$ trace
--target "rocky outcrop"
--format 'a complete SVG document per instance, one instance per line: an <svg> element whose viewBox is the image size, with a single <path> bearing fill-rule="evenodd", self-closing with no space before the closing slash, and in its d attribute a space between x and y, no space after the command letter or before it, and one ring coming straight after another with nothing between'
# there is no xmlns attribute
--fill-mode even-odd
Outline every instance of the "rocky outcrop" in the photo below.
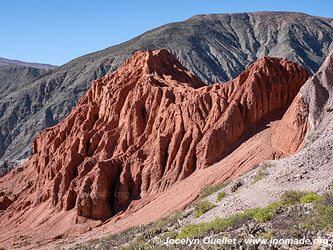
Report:
<svg viewBox="0 0 333 250"><path fill-rule="evenodd" d="M309 108L308 109L309 115L308 119L311 133L313 130L322 131L332 126L333 112L333 49L317 73L309 79L300 91L300 95L304 98Z"/></svg>
<svg viewBox="0 0 333 250"><path fill-rule="evenodd" d="M304 145L304 138L308 129L308 117L309 113L308 109L308 105L302 96L298 94L291 105L287 111L284 115L280 122L274 125L271 141L273 147L277 148L282 151L286 154L291 154L302 148Z"/></svg>
<svg viewBox="0 0 333 250"><path fill-rule="evenodd" d="M91 80L97 79L118 68L123 61L131 56L134 51L141 50L168 48L185 67L208 83L227 81L239 75L247 66L258 58L269 56L286 58L302 65L311 71L316 72L332 46L333 36L332 19L315 17L300 13L267 12L207 15L196 16L185 21L166 25L150 31L125 43L94 53L78 58L37 79L26 81L14 88L10 80L10 91L0 93L0 159L11 161L28 157L31 153L30 146L37 133L47 127L53 126L63 120L77 103L78 99L89 89Z"/></svg>
<svg viewBox="0 0 333 250"><path fill-rule="evenodd" d="M19 182L28 184L16 193L17 200L7 208L9 214L19 208L27 209L46 204L60 211L76 211L77 221L88 219L104 220L127 208L132 201L162 192L176 182L184 179L197 170L205 168L217 162L230 152L242 139L253 133L261 122L285 110L291 103L302 85L308 77L307 71L300 66L287 60L266 57L254 63L236 79L223 85L207 86L183 67L167 49L157 51L137 52L118 70L92 83L92 87L63 122L40 133L33 142L33 155L23 171L6 176L0 184L1 188L13 178L21 178ZM7 193L14 193L7 187Z"/></svg>
<svg viewBox="0 0 333 250"><path fill-rule="evenodd" d="M272 139L272 143L275 147L284 149L285 153L293 153L303 145L303 142L311 142L323 132L328 130L332 127L333 111L333 54L333 50L327 58L317 73L308 79L308 80L301 89L291 106L284 116L281 122L276 127ZM304 137L307 132L309 137L304 141Z"/></svg>
<svg viewBox="0 0 333 250"><path fill-rule="evenodd" d="M9 198L6 196L2 194L2 196L0 193L0 210L5 210L11 205L13 201Z"/></svg>

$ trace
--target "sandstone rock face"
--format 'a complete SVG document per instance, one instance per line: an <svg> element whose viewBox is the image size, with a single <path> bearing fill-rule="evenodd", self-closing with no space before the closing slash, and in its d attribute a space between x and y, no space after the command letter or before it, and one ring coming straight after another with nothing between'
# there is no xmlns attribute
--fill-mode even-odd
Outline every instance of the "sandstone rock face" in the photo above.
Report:
<svg viewBox="0 0 333 250"><path fill-rule="evenodd" d="M278 148L283 148L285 153L293 153L301 146L305 135L308 131L309 136L329 130L332 125L333 115L333 52L332 50L317 73L308 79L308 80L303 86L289 109L284 116L281 122L275 128L272 138L272 145Z"/></svg>
<svg viewBox="0 0 333 250"><path fill-rule="evenodd" d="M309 108L308 104L305 100L299 92L279 123L274 125L271 139L271 143L273 147L277 148L286 154L291 154L302 148L304 140L304 138L308 128L308 117L309 113L308 108Z"/></svg>
<svg viewBox="0 0 333 250"><path fill-rule="evenodd" d="M24 189L17 191L16 200L7 208L8 213L22 207L27 208L47 204L58 211L76 210L77 222L86 219L104 220L127 208L131 201L162 192L176 182L184 179L197 170L205 168L217 162L233 150L241 140L251 134L262 121L286 110L308 77L307 71L300 66L287 60L266 57L254 63L236 79L223 85L207 86L183 67L168 50L158 50L157 51L137 52L118 70L92 83L90 90L84 95L68 117L63 122L40 133L33 143L33 154L22 173L5 176L8 180L0 182L0 187L10 183L10 178L22 178L21 183L28 183ZM24 194L30 194L28 201Z"/></svg>
<svg viewBox="0 0 333 250"><path fill-rule="evenodd" d="M94 53L77 58L45 75L33 80L24 81L17 88L12 85L14 81L10 81L10 91L1 95L0 102L0 159L10 161L29 157L31 153L31 144L37 133L62 121L71 111L81 96L89 89L91 80L95 80L116 69L137 50L149 50L167 48L175 55L182 64L206 82L210 83L227 81L239 75L247 66L258 58L269 56L286 58L300 64L312 72L316 72L332 47L333 35L333 19L316 17L300 13L268 12L251 13L205 15L195 16L183 22L168 24L145 33L125 43ZM16 74L22 74L20 70ZM2 80L0 75L0 86Z"/></svg>

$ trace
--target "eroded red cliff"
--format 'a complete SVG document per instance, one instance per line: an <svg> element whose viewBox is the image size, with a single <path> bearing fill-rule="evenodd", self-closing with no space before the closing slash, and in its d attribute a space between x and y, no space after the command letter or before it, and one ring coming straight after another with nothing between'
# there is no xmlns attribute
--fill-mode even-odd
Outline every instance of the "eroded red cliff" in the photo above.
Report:
<svg viewBox="0 0 333 250"><path fill-rule="evenodd" d="M22 172L5 176L0 182L0 187L7 192L1 196L1 208L6 209L0 216L4 219L10 220L6 216L17 211L25 211L43 205L55 211L76 211L76 223L91 219L104 220L127 208L131 202L164 191L176 182L184 179L197 170L205 168L219 161L228 154L245 138L254 133L260 124L285 111L291 103L308 76L308 72L298 65L287 60L266 57L254 63L236 79L225 84L207 86L189 72L166 49L157 51L137 52L118 70L93 83L91 89L80 100L76 107L62 123L39 134L33 144L33 154ZM15 190L5 185L21 176L21 182L28 183L22 190ZM278 137L274 142L283 150L285 146ZM295 149L287 148L286 153ZM301 142L304 135L299 135Z"/></svg>

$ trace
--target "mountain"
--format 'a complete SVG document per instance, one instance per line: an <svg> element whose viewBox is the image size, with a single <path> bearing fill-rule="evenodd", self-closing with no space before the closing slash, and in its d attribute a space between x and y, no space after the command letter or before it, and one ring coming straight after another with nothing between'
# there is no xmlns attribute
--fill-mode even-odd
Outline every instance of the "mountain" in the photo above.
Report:
<svg viewBox="0 0 333 250"><path fill-rule="evenodd" d="M14 60L6 59L0 57L0 95L1 99L4 98L11 93L16 91L28 84L36 80L41 77L46 75L52 71L49 70L57 68L56 66L45 64L31 63Z"/></svg>
<svg viewBox="0 0 333 250"><path fill-rule="evenodd" d="M16 91L33 81L50 72L49 70L33 68L33 67L14 65L7 65L3 66L0 66L0 94L3 99L11 93Z"/></svg>
<svg viewBox="0 0 333 250"><path fill-rule="evenodd" d="M52 65L48 64L33 63L29 62L24 62L17 60L12 60L0 57L0 67L5 66L10 66L8 65L15 66L22 66L34 68L41 69L55 69L57 66Z"/></svg>
<svg viewBox="0 0 333 250"><path fill-rule="evenodd" d="M332 210L333 206L333 132L333 49L316 74L308 79L299 92L281 120L271 123L270 127L260 132L254 137L237 148L234 152L217 164L208 168L206 172L202 171L196 176L192 175L140 209L129 218L121 223L113 221L114 225L111 230L109 226L96 231L104 237L89 236L95 239L87 242L82 238L76 239L77 244L76 249L90 249L101 248L112 249L124 244L128 249L135 248L148 248L157 246L155 238L165 242L167 237L186 240L187 237L202 240L194 246L199 249L208 248L203 240L206 236L211 239L236 238L236 242L233 247L241 249L244 245L248 245L244 239L267 239L301 239L305 237L309 242L299 241L292 244L294 249L320 249L330 248L332 244L330 240L333 228ZM252 170L241 170L239 166L258 157L267 151L267 147L256 147L257 142L264 138L258 134L266 134L267 139L274 148L278 147L286 151L285 158L265 161L252 165ZM173 213L169 210L168 216L155 217L155 222L142 226L139 219L147 214L154 216L169 206L174 208L191 198L195 193L194 189L205 181L207 187L201 192L199 198L187 207L178 207L178 211ZM240 176L231 181L223 182L230 173L238 172ZM135 226L120 232L116 228L130 222ZM304 138L303 145L295 152L295 138L299 142ZM253 248L267 249L266 243L262 242ZM193 245L186 245L181 249L193 249ZM279 249L286 248L278 243L274 248ZM229 165L233 171L224 171ZM119 232L106 234L107 230ZM239 165L231 166L237 164L236 157Z"/></svg>
<svg viewBox="0 0 333 250"><path fill-rule="evenodd" d="M235 79L222 85L207 85L192 74L167 50L137 52L117 70L93 82L91 87L64 121L40 133L33 142L33 155L29 160L0 179L0 208L1 230L0 243L12 244L10 248L22 242L11 237L19 235L31 244L36 244L60 235L73 235L78 229L81 233L111 219L121 220L134 217L130 215L150 203L159 200L158 195L167 193L175 186L185 182L189 178L201 178L193 192L200 192L200 182L210 179L204 174L225 158L232 157L241 163L242 171L251 168L252 164L262 159L280 158L284 153L284 148L276 148L265 139L265 143L259 144L260 140L254 136L264 129L270 121L280 118L293 101L300 88L309 77L308 72L296 63L283 59L265 57L256 61ZM245 152L238 154L232 151L245 141L250 141L251 148L257 151L261 148L260 156L250 157L248 163L244 158ZM237 164L227 165L222 164L223 172L228 174L225 178L234 178L237 174ZM192 196L182 203L186 205L196 197ZM53 230L44 230L51 225ZM176 207L164 206L172 210ZM284 140L284 136L280 135L280 140Z"/></svg>
<svg viewBox="0 0 333 250"><path fill-rule="evenodd" d="M4 155L3 154L8 142L3 134L8 135L9 132L5 130L11 128L6 125L7 122L12 123L18 120L17 116L20 116L20 112L28 113L30 108L29 105L29 95L22 96L14 95L11 94L15 93L38 79L44 76L45 78L50 72L51 74L51 69L55 69L57 67L52 65L32 63L23 62L15 60L11 60L3 58L0 58L0 101L0 108L1 112L2 112L6 109L9 103L5 100L8 98L13 102L18 102L22 100L21 105L21 111L14 110L9 114L0 113L2 118L3 123L0 126L2 130L0 133L0 155ZM1 174L3 165L8 165L8 162L4 163L4 162L0 160L0 176ZM18 132L10 131L14 135Z"/></svg>
<svg viewBox="0 0 333 250"><path fill-rule="evenodd" d="M12 161L30 156L30 145L37 132L47 127L53 126L63 120L69 113L83 94L90 87L90 82L118 68L121 63L128 58L137 50L141 50L167 48L176 56L179 61L193 73L208 83L219 82L224 82L238 75L250 64L258 58L265 56L272 56L286 58L302 65L311 72L315 72L323 61L332 45L333 37L333 19L315 17L299 13L275 12L258 12L252 13L206 15L195 16L183 22L169 24L147 32L125 43L94 53L81 57L53 70L50 74L28 83L23 87L14 91L2 98L0 102L0 159Z"/></svg>
<svg viewBox="0 0 333 250"><path fill-rule="evenodd" d="M47 68L38 68L26 65L31 65L26 63L25 62L25 66L18 64L14 64L18 61L5 61L1 59L0 66L0 111L1 121L0 128L1 126L0 139L0 155L3 155L5 151L4 151L9 144L8 140L11 140L11 136L14 136L20 132L16 131L12 131L12 127L8 124L13 124L17 123L19 118L22 114L26 114L30 112L30 99L29 95L20 95L16 93L21 89L24 88L41 77L45 77L51 73L51 70ZM20 110L15 108L11 109L11 112L3 113L9 108L10 103L17 103L20 102ZM4 165L0 159L0 172L3 165Z"/></svg>

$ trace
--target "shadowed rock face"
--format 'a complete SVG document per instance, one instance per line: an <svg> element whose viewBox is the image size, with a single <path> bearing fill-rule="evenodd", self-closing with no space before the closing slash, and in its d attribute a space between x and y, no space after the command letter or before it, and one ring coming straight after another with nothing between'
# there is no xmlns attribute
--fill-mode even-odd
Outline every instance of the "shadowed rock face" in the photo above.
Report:
<svg viewBox="0 0 333 250"><path fill-rule="evenodd" d="M307 71L300 66L287 60L266 57L257 61L236 79L223 85L207 86L183 67L167 49L158 51L137 52L118 70L92 83L90 90L84 95L68 117L62 123L39 134L33 144L33 155L22 172L22 182L29 182L30 175L24 174L36 171L37 178L23 192L35 195L26 196L21 193L15 196L16 201L8 208L12 211L21 206L26 208L46 203L59 210L75 210L79 218L106 219L127 208L131 201L164 191L174 183L187 177L197 170L207 167L220 160L244 136L256 128L260 122L274 114L285 110L290 104L302 85L308 77Z"/></svg>
<svg viewBox="0 0 333 250"><path fill-rule="evenodd" d="M243 71L248 64L263 56L269 56L286 58L300 64L314 72L318 69L332 46L333 36L332 19L314 17L299 13L267 12L207 15L196 16L183 22L169 24L150 31L125 43L94 53L78 58L54 70L47 75L31 82L26 82L19 88L2 97L0 101L0 158L10 160L30 156L30 145L37 132L54 125L61 121L68 115L79 99L89 88L91 80L97 79L118 68L121 63L132 55L133 51L140 50L167 48L171 51L185 67L205 81L210 83L227 81L237 76Z"/></svg>
<svg viewBox="0 0 333 250"><path fill-rule="evenodd" d="M31 114L31 100L29 94L18 94L19 90L40 78L49 74L51 70L44 68L36 68L28 65L18 65L11 61L9 63L0 58L0 177L5 164L2 160L8 161L8 165L12 165L15 159L6 157L1 160L1 156L5 154L7 148L10 147L12 138L21 133L28 135L28 130L24 131L20 131L16 128L20 122L21 117ZM15 106L15 102L20 105ZM10 112L5 112L10 109Z"/></svg>

